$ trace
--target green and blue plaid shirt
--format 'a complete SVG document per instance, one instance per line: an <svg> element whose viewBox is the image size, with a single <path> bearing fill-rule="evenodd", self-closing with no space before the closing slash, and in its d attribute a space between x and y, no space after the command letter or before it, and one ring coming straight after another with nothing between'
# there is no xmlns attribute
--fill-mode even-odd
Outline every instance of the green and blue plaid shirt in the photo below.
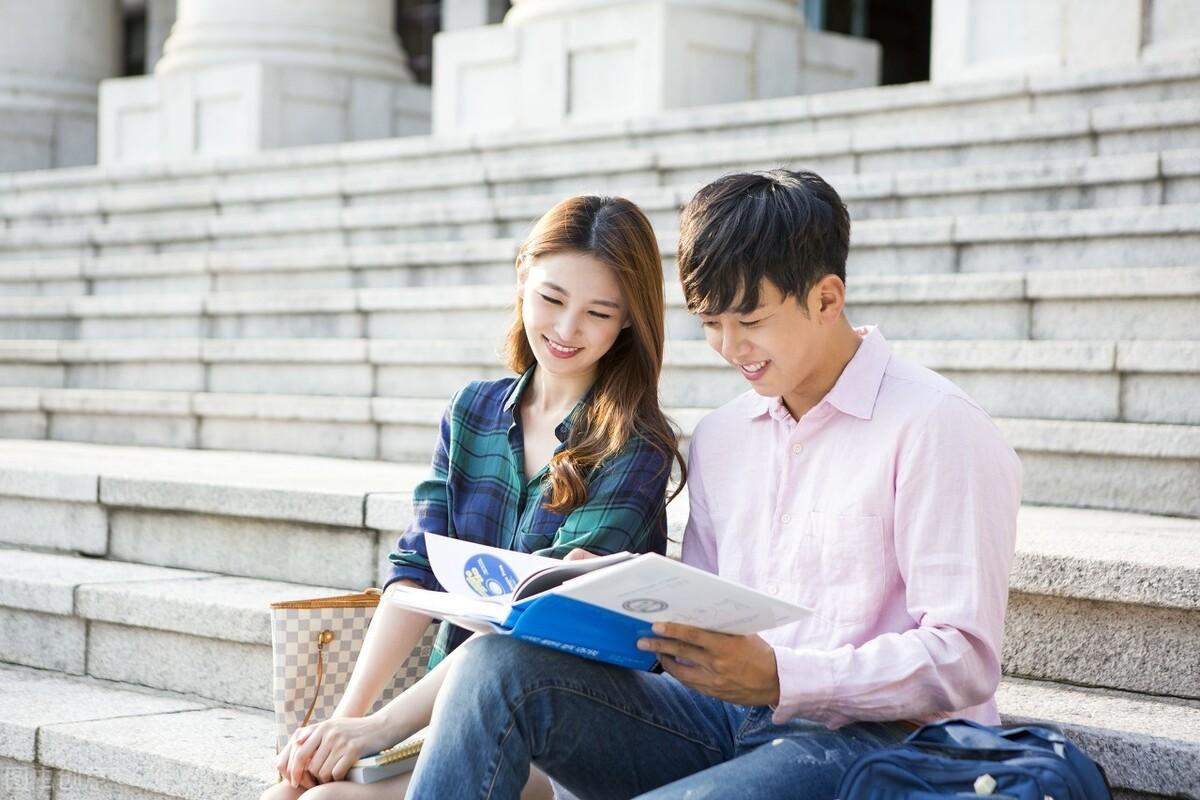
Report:
<svg viewBox="0 0 1200 800"><path fill-rule="evenodd" d="M564 515L544 508L542 498L549 472L546 466L528 482L524 478L523 439L518 402L533 373L533 367L518 378L468 384L454 396L441 423L439 440L433 456L431 475L413 490L413 520L388 558L393 566L388 583L408 578L431 590L442 590L428 565L423 536L430 532L512 550L559 558L578 547L600 555L623 551L665 553L666 541L665 495L670 469L670 454L659 452L641 438L633 437L619 456L597 467L589 477L587 502ZM429 663L430 669L469 636L469 632L443 622ZM590 400L589 392L555 430L562 450L573 421Z"/></svg>

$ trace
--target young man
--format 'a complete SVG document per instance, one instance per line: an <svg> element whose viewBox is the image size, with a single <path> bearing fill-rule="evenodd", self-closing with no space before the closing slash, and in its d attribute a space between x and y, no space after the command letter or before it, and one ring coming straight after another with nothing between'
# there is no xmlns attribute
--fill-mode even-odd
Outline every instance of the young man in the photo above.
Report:
<svg viewBox="0 0 1200 800"><path fill-rule="evenodd" d="M1004 614L1020 496L1020 462L985 413L950 381L894 356L878 329L852 327L843 314L850 219L837 193L814 173L777 172L725 176L701 190L685 210L678 257L687 306L701 317L708 343L747 378L753 389L704 418L694 431L689 458L690 516L683 543L683 561L815 610L808 620L757 635L728 636L679 625L660 625L639 645L657 652L666 674L647 674L603 665L499 636L481 638L465 648L434 710L434 730L408 790L410 798L517 798L531 761L571 791L587 798L832 798L841 773L858 755L902 739L914 722L955 715L995 724Z"/></svg>

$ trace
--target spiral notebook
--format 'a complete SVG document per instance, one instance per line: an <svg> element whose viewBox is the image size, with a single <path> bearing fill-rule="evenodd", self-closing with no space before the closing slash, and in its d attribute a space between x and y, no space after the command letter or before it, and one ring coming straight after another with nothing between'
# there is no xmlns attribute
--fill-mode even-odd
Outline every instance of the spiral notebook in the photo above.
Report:
<svg viewBox="0 0 1200 800"><path fill-rule="evenodd" d="M354 763L346 776L345 780L357 783L373 783L412 771L419 756L428 728L421 730L390 748L373 755L360 759Z"/></svg>

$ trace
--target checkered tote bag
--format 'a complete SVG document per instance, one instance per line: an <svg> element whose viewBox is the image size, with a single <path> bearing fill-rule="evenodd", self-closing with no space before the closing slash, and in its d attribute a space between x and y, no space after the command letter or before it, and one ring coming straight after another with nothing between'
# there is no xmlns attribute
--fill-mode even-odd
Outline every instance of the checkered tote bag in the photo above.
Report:
<svg viewBox="0 0 1200 800"><path fill-rule="evenodd" d="M272 641L274 676L274 705L277 733L277 751L286 744L292 732L311 721L327 719L333 712L347 685L371 620L381 597L381 590L372 588L358 594L272 604ZM423 676L437 630L435 623L425 633L412 654L398 671L371 710L377 710Z"/></svg>

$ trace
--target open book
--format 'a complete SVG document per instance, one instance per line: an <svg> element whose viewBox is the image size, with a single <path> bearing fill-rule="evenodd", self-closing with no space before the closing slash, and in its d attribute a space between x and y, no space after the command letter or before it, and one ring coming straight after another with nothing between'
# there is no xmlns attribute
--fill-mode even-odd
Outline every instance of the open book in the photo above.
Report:
<svg viewBox="0 0 1200 800"><path fill-rule="evenodd" d="M398 605L434 615L474 631L507 634L537 644L626 667L649 670L657 660L655 654L636 649L637 639L652 636L652 622L676 622L730 634L750 634L802 620L810 611L706 572L656 554L637 555L626 553L568 562L490 547L427 532L425 539L430 566L446 593L403 587L387 596Z"/></svg>

